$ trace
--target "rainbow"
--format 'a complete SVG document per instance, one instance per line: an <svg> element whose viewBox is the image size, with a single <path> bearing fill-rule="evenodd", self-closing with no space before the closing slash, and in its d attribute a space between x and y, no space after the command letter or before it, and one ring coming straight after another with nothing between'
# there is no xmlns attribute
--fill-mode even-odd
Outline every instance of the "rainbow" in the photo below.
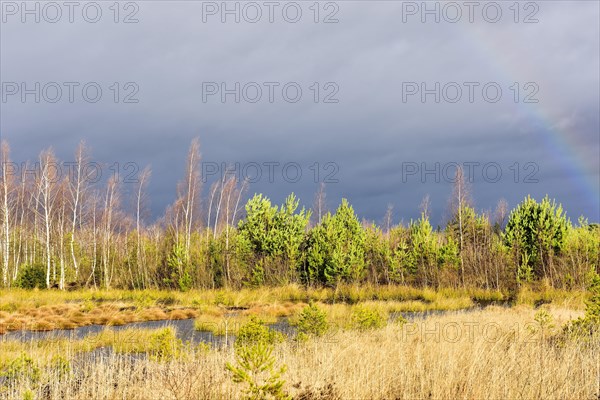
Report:
<svg viewBox="0 0 600 400"><path fill-rule="evenodd" d="M580 149L589 148L589 144L584 142L573 128L556 120L545 106L551 99L546 98L537 103L527 103L521 102L515 103L515 112L531 121L531 126L536 127L535 132L544 147L566 173L575 190L577 190L576 196L584 200L585 209L597 210L600 214L600 171L598 171L598 159L594 160L584 154ZM524 65L512 61L507 57L499 57L498 54L506 54L510 52L498 38L491 38L488 30L482 29L473 32L471 27L460 24L464 34L466 43L470 43L476 53L482 53L484 61L488 62L490 68L509 85L502 85L503 88L511 85L515 82L524 83L532 80L533 71L528 71ZM600 215L595 215L594 218L600 218ZM600 80L594 84L600 84Z"/></svg>

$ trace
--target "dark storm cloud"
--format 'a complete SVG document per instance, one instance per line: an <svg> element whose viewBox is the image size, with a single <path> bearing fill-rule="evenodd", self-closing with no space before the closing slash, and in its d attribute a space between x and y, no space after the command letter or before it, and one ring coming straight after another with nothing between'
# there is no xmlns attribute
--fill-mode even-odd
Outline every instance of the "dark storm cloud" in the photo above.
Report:
<svg viewBox="0 0 600 400"><path fill-rule="evenodd" d="M452 182L417 173L405 177L407 163L427 168L465 162L480 162L472 187L478 209L491 209L502 196L513 206L529 192L540 198L547 193L561 201L574 219L579 213L600 220L598 199L599 163L598 79L599 59L598 2L539 2L538 24L513 23L508 4L503 3L504 18L496 24L488 23L477 13L475 23L421 23L419 15L402 22L402 2L338 2L337 24L313 23L309 3L300 3L305 14L299 23L287 23L276 13L275 23L221 23L219 15L202 22L202 2L159 2L138 2L137 24L114 24L108 3L102 3L104 12L101 22L19 23L19 17L9 16L2 24L2 82L98 82L103 89L103 101L93 104L82 101L35 104L12 99L2 104L1 135L10 141L15 159L33 159L44 147L53 146L61 158L68 160L81 137L92 147L94 158L107 164L133 162L154 167L150 193L155 216L174 198L176 182L180 179L189 140L199 135L206 163L299 163L303 177L295 184L282 179L280 168L272 184L265 176L250 187L250 192L264 192L279 203L292 190L309 206L317 186L311 166L319 162L319 181L329 172L322 169L329 161L340 167L327 187L330 209L343 197L349 197L361 216L379 221L388 203L395 203L395 214L406 221L417 216L421 198L430 193L435 223L442 220ZM296 82L303 88L302 100L294 104L283 101L279 93L274 102L220 102L216 95L203 102L202 82L259 82ZM416 95L403 103L402 83L496 82L503 88L503 99L493 104L476 97L475 101L421 103ZM536 82L538 104L514 103L509 87L515 82ZM122 87L127 81L139 85L139 104L113 103L109 86L119 81L121 97L130 92ZM519 162L519 169L529 162L537 164L536 183L515 181L510 167ZM497 183L482 176L481 166L492 162L500 165L503 175ZM322 103L322 97L331 92L322 87L327 81L337 84L339 104ZM320 82L320 103L312 102L311 84ZM553 143L568 143L569 148L556 150ZM557 130L567 141L555 142Z"/></svg>

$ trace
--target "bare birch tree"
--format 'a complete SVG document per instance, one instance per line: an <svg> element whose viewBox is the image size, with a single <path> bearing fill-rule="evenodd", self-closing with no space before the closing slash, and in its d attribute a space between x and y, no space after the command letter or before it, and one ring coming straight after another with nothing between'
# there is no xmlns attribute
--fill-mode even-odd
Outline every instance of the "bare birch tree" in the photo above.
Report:
<svg viewBox="0 0 600 400"><path fill-rule="evenodd" d="M213 235L213 239L216 239L218 226L219 226L219 216L222 203L224 196L225 182L226 174L222 174L222 178L220 183L219 186L220 189L219 194L219 200L217 204L215 219Z"/></svg>
<svg viewBox="0 0 600 400"><path fill-rule="evenodd" d="M465 180L464 173L462 166L458 166L453 184L452 196L450 200L451 211L458 224L459 238L459 249L461 268L461 282L464 288L465 284L465 272L463 252L464 252L464 209L472 204L470 196L470 184Z"/></svg>
<svg viewBox="0 0 600 400"><path fill-rule="evenodd" d="M148 278L146 266L144 264L144 253L142 250L142 215L144 211L146 199L146 188L149 182L151 175L151 170L148 165L139 175L136 199L136 239L137 243L136 254L136 260L138 272L143 277L144 286L146 286L148 282Z"/></svg>
<svg viewBox="0 0 600 400"><path fill-rule="evenodd" d="M321 223L323 215L326 213L326 200L325 183L321 182L319 186L319 189L315 195L314 199L313 208L313 218L315 218L314 223L316 225Z"/></svg>
<svg viewBox="0 0 600 400"><path fill-rule="evenodd" d="M200 143L198 137L191 141L186 164L186 175L184 181L180 182L178 189L178 198L180 200L183 222L186 256L189 262L192 231L195 223L196 213L199 206L199 200L201 191L200 162Z"/></svg>
<svg viewBox="0 0 600 400"><path fill-rule="evenodd" d="M384 224L386 236L389 240L389 236L393 221L393 206L392 204L388 204L384 218Z"/></svg>
<svg viewBox="0 0 600 400"><path fill-rule="evenodd" d="M219 186L219 182L217 181L212 184L210 189L209 196L209 202L207 216L207 227L206 225L207 241L208 241L210 234L211 229L211 225L212 209L215 196Z"/></svg>
<svg viewBox="0 0 600 400"><path fill-rule="evenodd" d="M41 152L39 159L39 175L37 178L38 199L37 199L44 228L44 236L46 263L46 287L51 287L50 280L52 265L51 238L51 233L57 194L58 169L59 170L56 158L51 148Z"/></svg>
<svg viewBox="0 0 600 400"><path fill-rule="evenodd" d="M502 197L498 202L495 210L494 217L494 222L498 229L499 230L503 230L507 221L509 210L508 202Z"/></svg>
<svg viewBox="0 0 600 400"><path fill-rule="evenodd" d="M76 281L79 275L79 264L75 252L76 228L80 217L81 203L87 190L90 178L87 167L89 162L88 149L82 140L77 149L75 155L75 160L72 166L73 168L67 176L67 187L70 194L71 210L71 223L70 250L75 276Z"/></svg>
<svg viewBox="0 0 600 400"><path fill-rule="evenodd" d="M15 169L14 165L10 160L10 148L6 141L0 142L0 179L1 177L0 187L2 218L3 235L2 244L3 255L2 260L2 275L4 288L10 285L9 279L9 268L11 235L13 206L14 179Z"/></svg>
<svg viewBox="0 0 600 400"><path fill-rule="evenodd" d="M227 280L227 284L229 284L231 278L230 269L230 228L235 226L236 216L239 209L239 204L242 196L247 186L247 180L242 181L241 187L238 187L238 182L235 176L230 178L225 186L225 190L227 194L225 214L225 254L226 258L225 267L225 273Z"/></svg>
<svg viewBox="0 0 600 400"><path fill-rule="evenodd" d="M59 288L64 291L65 285L66 273L64 247L65 249L65 232L67 228L67 206L68 202L67 198L67 190L68 180L61 181L57 188L57 217L58 249L58 260L60 268L59 283Z"/></svg>
<svg viewBox="0 0 600 400"><path fill-rule="evenodd" d="M112 267L111 262L111 249L113 230L113 219L116 213L119 201L118 177L112 176L109 180L107 185L104 202L103 219L103 251L102 260L104 279L104 284L105 288L109 289L112 277L109 267Z"/></svg>
<svg viewBox="0 0 600 400"><path fill-rule="evenodd" d="M13 271L12 281L17 280L22 253L25 253L24 257L27 261L28 248L27 244L26 231L28 224L28 218L31 213L32 199L34 198L33 191L34 190L31 186L30 181L25 174L20 174L21 177L17 195L15 217L17 221L18 232L16 236L16 247L14 252ZM27 168L27 164L23 163L24 168Z"/></svg>
<svg viewBox="0 0 600 400"><path fill-rule="evenodd" d="M95 189L91 194L89 201L89 205L91 217L91 224L90 235L92 244L91 255L91 271L86 283L86 287L92 280L95 288L97 284L96 279L96 274L98 254L99 236L100 228L100 224L98 220L98 206L101 200L100 195Z"/></svg>

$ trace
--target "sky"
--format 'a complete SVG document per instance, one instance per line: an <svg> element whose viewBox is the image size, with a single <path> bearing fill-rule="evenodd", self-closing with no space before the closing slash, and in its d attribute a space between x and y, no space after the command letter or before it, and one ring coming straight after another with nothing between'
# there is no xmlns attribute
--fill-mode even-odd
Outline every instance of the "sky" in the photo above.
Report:
<svg viewBox="0 0 600 400"><path fill-rule="evenodd" d="M443 224L457 164L469 173L476 210L493 210L502 197L514 208L528 193L538 200L547 194L561 203L574 222L581 214L593 221L600 221L600 3L596 1L466 2L338 1L257 2L153 1L129 2L23 2L2 1L0 26L0 134L11 145L13 161L35 160L40 151L51 146L63 161L72 161L75 148L83 138L105 177L118 170L125 191L130 190L137 171L150 164L153 176L148 189L152 213L157 218L175 198L177 181L182 179L187 149L193 137L200 138L206 194L208 186L231 165L239 177L251 180L247 196L259 191L279 204L293 191L308 208L321 182L325 183L328 207L333 211L343 196L349 199L360 217L381 222L389 204L393 205L395 222L418 218L420 201L429 194L432 223Z"/></svg>

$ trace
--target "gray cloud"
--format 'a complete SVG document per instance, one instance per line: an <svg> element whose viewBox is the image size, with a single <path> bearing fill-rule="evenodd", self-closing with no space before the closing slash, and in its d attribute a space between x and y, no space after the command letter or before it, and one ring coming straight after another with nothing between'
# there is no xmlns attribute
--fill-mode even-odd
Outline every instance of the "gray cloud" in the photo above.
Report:
<svg viewBox="0 0 600 400"><path fill-rule="evenodd" d="M494 184L476 176L473 186L476 203L479 209L491 209L502 196L513 206L529 192L539 198L547 193L561 201L573 219L582 213L594 220L600 220L599 101L599 5L595 2L539 2L538 24L513 23L508 3L503 3L503 20L493 25L477 17L475 23L421 23L416 16L402 23L402 2L338 2L337 24L315 24L308 8L313 2L301 3L304 13L301 22L222 23L215 16L202 23L202 2L139 2L138 24L114 24L107 3L101 3L104 13L101 22L21 23L12 15L1 26L1 64L3 82L98 82L104 90L101 102L21 103L16 96L3 103L0 133L11 142L14 159L33 159L44 147L53 146L61 158L68 160L81 137L91 145L95 158L106 163L153 164L153 178L150 189L155 216L175 197L175 186L182 173L186 149L192 137L200 136L204 160L214 162L298 162L304 174L298 183L259 181L249 189L266 193L279 203L292 190L309 206L316 188L310 165L336 162L339 182L328 184L329 207L333 208L342 196L349 197L362 217L380 220L388 203L394 203L397 217L416 218L421 197L431 194L435 222L441 221L451 182L412 178L403 183L402 164L410 161L429 166L453 162L499 163L504 177ZM202 82L297 82L304 89L301 101L292 105L282 100L221 104L214 95L206 104L202 100ZM496 82L503 88L502 100L493 104L476 97L474 103L421 102L414 95L408 103L402 103L402 82ZM515 82L536 82L538 104L514 103L509 87ZM122 86L128 81L139 85L138 104L113 103L109 85L120 81L120 97L128 93ZM310 85L319 81L321 97L328 93L322 86L328 81L339 85L338 104L313 103ZM536 162L538 183L514 182L510 165ZM521 87L520 96L530 93Z"/></svg>

